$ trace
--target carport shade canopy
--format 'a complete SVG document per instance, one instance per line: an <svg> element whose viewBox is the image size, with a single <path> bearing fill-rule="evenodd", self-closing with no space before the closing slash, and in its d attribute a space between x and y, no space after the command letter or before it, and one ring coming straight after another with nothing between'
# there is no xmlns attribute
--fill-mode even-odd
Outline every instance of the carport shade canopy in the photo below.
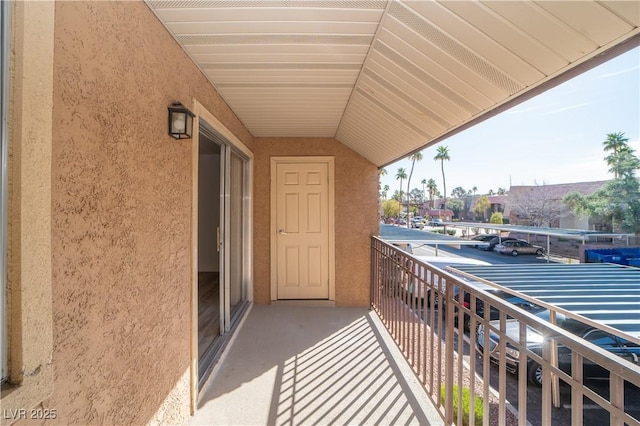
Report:
<svg viewBox="0 0 640 426"><path fill-rule="evenodd" d="M389 242L407 242L428 244L439 243L463 244L468 243L473 244L477 244L478 242L460 238L441 233L420 231L415 229L406 228L403 226L396 226L381 224L380 227L380 237Z"/></svg>
<svg viewBox="0 0 640 426"><path fill-rule="evenodd" d="M469 278L498 287L532 302L612 333L640 345L640 269L620 265L603 263L585 263L581 264L494 265L484 266L457 266L451 269Z"/></svg>
<svg viewBox="0 0 640 426"><path fill-rule="evenodd" d="M536 235L554 236L577 240L581 240L583 243L593 237L601 237L613 239L619 239L626 238L628 246L629 238L636 234L630 233L609 233L596 231L576 229L554 228L501 224L496 224L472 222L445 222L447 226L462 228L480 228L511 232L515 232Z"/></svg>

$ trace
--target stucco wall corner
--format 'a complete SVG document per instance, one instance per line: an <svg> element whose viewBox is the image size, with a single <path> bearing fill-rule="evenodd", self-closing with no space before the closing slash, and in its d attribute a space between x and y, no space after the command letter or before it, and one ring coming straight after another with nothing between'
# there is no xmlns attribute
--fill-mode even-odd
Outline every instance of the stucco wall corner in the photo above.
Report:
<svg viewBox="0 0 640 426"><path fill-rule="evenodd" d="M185 425L189 423L190 413L190 370L186 370L173 389L162 403L158 410L147 424L149 426L172 425Z"/></svg>

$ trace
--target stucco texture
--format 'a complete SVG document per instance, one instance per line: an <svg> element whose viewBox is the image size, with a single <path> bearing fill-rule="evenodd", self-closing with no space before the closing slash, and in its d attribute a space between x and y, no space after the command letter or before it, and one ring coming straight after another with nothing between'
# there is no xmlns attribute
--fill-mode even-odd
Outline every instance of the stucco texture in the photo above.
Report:
<svg viewBox="0 0 640 426"><path fill-rule="evenodd" d="M178 141L167 135L167 106L176 99L190 108L195 97L246 145L252 147L253 138L143 2L56 2L55 25L52 168L52 252L55 390L47 405L56 409L60 424L143 424L158 419L157 412L169 394L176 409L162 408L163 417L179 423L188 421L189 393L184 377L190 365L191 295L192 140Z"/></svg>
<svg viewBox="0 0 640 426"><path fill-rule="evenodd" d="M369 302L370 274L370 236L378 233L378 170L374 164L336 140L331 138L256 138L254 142L254 170L255 174L254 195L254 273L254 302L262 304L270 303L270 233L264 231L270 229L270 162L272 156L334 156L335 166L335 301L337 306L367 306Z"/></svg>

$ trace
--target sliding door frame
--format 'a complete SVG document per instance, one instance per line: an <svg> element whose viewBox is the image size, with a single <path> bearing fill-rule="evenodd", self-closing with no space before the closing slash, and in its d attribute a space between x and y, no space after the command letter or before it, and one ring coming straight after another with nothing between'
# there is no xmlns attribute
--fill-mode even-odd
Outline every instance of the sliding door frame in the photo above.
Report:
<svg viewBox="0 0 640 426"><path fill-rule="evenodd" d="M222 340L230 332L244 310L240 309L232 317L229 307L229 290L230 260L227 254L230 246L230 169L229 165L232 149L245 161L244 168L243 197L242 201L243 213L242 252L244 261L242 266L243 278L242 284L248 306L253 300L253 240L252 236L253 212L252 208L253 154L244 144L200 103L194 98L193 103L193 111L195 115L192 143L192 197L191 296L191 415L196 412L200 389L198 341L198 182L200 125L201 121L213 129L227 141L221 147L221 241L220 284L224 287L221 293L221 336Z"/></svg>

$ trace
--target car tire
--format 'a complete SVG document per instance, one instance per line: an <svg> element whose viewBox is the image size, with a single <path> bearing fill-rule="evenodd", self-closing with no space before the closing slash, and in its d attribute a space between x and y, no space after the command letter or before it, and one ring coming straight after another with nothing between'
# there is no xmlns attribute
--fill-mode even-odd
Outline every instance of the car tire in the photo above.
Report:
<svg viewBox="0 0 640 426"><path fill-rule="evenodd" d="M544 253L545 252L541 249L539 249L536 251L536 255L538 256L542 256Z"/></svg>
<svg viewBox="0 0 640 426"><path fill-rule="evenodd" d="M518 252L517 250L513 250L511 253L512 256L516 257L518 256Z"/></svg>
<svg viewBox="0 0 640 426"><path fill-rule="evenodd" d="M531 361L528 366L527 374L529 383L533 385L541 387L542 385L542 367L538 363Z"/></svg>

